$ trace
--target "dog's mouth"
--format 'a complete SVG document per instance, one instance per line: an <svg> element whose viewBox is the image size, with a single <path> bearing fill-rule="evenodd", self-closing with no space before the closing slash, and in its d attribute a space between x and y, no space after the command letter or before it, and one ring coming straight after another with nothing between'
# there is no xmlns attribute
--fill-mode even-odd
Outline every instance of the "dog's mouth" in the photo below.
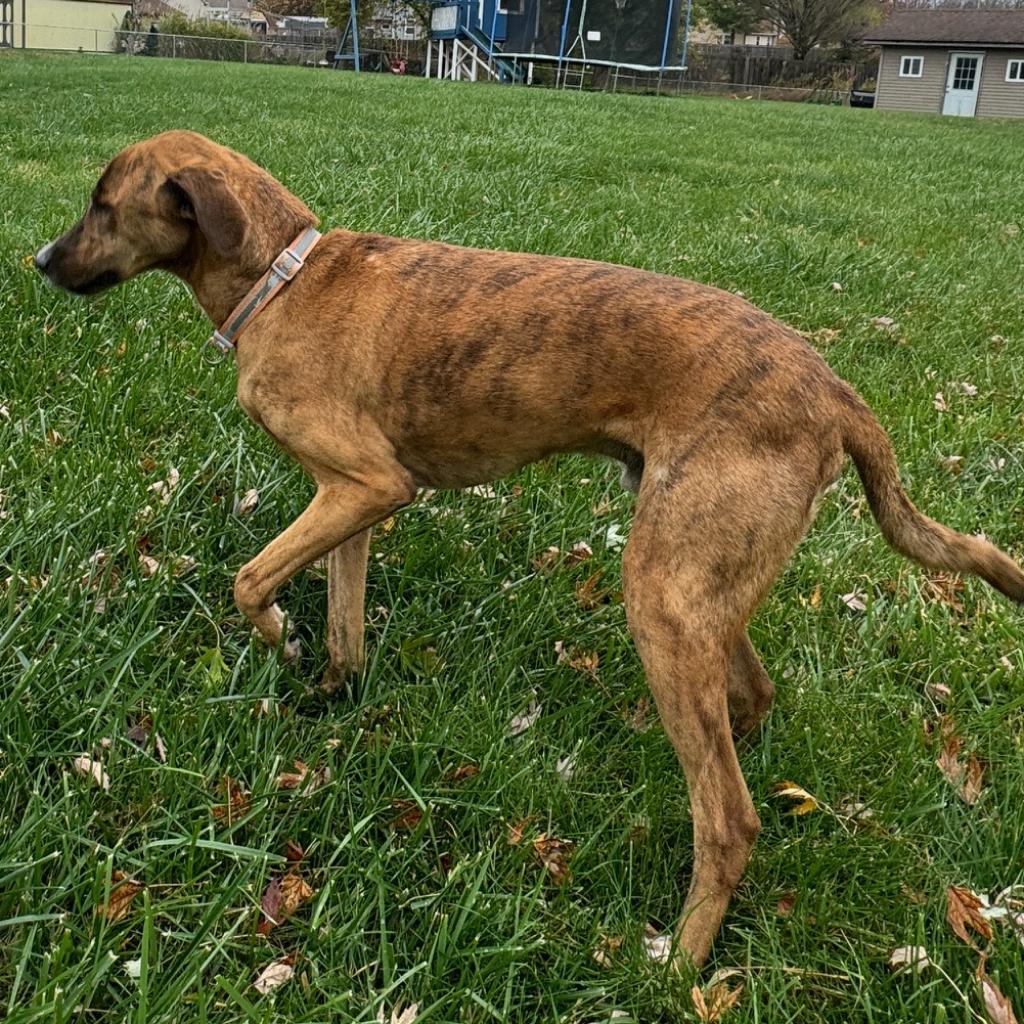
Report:
<svg viewBox="0 0 1024 1024"><path fill-rule="evenodd" d="M74 294L85 296L95 295L116 285L122 281L122 277L118 272L111 270L106 270L82 283L66 283L57 279L51 278L57 285Z"/></svg>

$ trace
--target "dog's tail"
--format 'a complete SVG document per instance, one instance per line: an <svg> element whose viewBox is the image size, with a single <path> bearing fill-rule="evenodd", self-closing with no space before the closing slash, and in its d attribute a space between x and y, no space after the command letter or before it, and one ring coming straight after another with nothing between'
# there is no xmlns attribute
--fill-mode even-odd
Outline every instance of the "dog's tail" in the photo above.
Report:
<svg viewBox="0 0 1024 1024"><path fill-rule="evenodd" d="M844 385L841 397L843 445L856 467L866 492L870 507L884 537L893 548L927 568L975 574L1016 602L1024 603L1024 571L1006 554L985 540L959 533L923 515L913 504L901 484L897 462L888 436L866 404L852 389Z"/></svg>

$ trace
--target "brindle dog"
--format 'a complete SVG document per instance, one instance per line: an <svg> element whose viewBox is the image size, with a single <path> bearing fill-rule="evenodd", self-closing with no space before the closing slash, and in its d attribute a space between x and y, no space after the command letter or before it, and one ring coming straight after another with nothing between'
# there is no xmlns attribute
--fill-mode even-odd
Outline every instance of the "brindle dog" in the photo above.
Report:
<svg viewBox="0 0 1024 1024"><path fill-rule="evenodd" d="M487 251L337 229L324 236L302 271L249 326L237 350L238 398L248 415L307 470L318 488L308 508L237 575L233 594L268 644L288 644L274 593L299 569L329 553L330 602L326 688L333 688L363 663L363 595L370 528L427 488L458 488L484 483L558 451L599 453L620 460L639 499L623 565L627 618L665 727L685 771L692 805L695 849L692 881L677 931L676 962L704 963L760 827L731 736L757 727L775 691L746 635L748 620L809 525L817 498L852 456L880 529L892 547L927 567L977 574L1016 602L1024 601L1024 574L1004 553L982 539L962 535L920 514L904 492L888 437L865 404L794 331L733 294L685 280L584 260ZM36 264L57 286L90 295L149 269L164 269L184 279L211 321L218 326L292 238L317 220L304 204L247 158L191 132L175 130L126 148L105 168L82 220L37 255Z"/></svg>

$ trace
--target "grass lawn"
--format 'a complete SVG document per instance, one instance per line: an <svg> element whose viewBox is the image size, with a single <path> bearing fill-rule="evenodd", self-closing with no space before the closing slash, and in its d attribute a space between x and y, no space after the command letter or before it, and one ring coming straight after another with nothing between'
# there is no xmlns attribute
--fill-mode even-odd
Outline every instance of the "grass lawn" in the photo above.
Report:
<svg viewBox="0 0 1024 1024"><path fill-rule="evenodd" d="M43 286L28 256L76 219L104 162L129 141L172 127L194 128L251 154L333 225L489 247L568 254L645 267L734 288L809 335L891 428L914 499L932 516L1024 555L1024 327L1021 126L803 106L528 91L288 69L136 59L15 55L0 58L0 493L0 1005L10 1021L234 1021L371 1022L415 1001L421 1022L651 1022L695 1019L688 978L676 981L644 951L644 926L671 927L689 881L691 829L683 776L654 717L615 593L632 503L608 463L562 457L477 493L436 493L375 533L368 591L369 665L354 699L311 705L300 691L322 669L326 582L316 568L297 577L281 601L302 626L304 663L285 669L254 637L231 603L232 574L305 506L311 486L236 407L232 363L213 364L204 321L178 282L151 275L87 303ZM1024 880L1024 664L1018 612L978 581L932 583L882 543L853 470L847 470L750 629L780 695L760 737L741 756L764 829L701 984L722 968L746 986L729 1022L967 1022L981 1018L973 953L945 923L947 885L990 895ZM269 936L257 932L262 892L285 872L288 841L305 849L298 871L314 894ZM968 805L936 767L942 711L985 770L980 797ZM1005 920L986 946L991 977L1024 1010L1024 948ZM575 843L569 881L556 886L529 846L542 833ZM923 945L936 966L918 976L894 976L886 961L902 945ZM277 787L296 759L331 773L313 796ZM263 966L297 952L294 977L267 997L251 986ZM145 885L117 921L102 913L118 871ZM771 790L786 779L808 789L821 806L798 817ZM576 588L600 569L612 600L584 608ZM538 555L582 541L593 556L537 568ZM224 777L251 795L224 820ZM108 791L73 768L85 754L106 772ZM517 738L508 726L534 699L541 713ZM257 488L256 510L236 515L238 498ZM527 819L520 844L508 843L509 826ZM596 677L572 667L596 653Z"/></svg>

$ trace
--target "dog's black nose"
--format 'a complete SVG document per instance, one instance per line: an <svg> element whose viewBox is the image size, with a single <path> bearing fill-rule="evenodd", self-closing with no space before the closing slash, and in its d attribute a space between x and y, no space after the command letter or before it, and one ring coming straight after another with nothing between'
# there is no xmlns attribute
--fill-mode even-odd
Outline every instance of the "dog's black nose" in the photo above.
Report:
<svg viewBox="0 0 1024 1024"><path fill-rule="evenodd" d="M42 247L35 253L34 260L35 267L41 272L45 272L52 256L53 244L51 243Z"/></svg>

